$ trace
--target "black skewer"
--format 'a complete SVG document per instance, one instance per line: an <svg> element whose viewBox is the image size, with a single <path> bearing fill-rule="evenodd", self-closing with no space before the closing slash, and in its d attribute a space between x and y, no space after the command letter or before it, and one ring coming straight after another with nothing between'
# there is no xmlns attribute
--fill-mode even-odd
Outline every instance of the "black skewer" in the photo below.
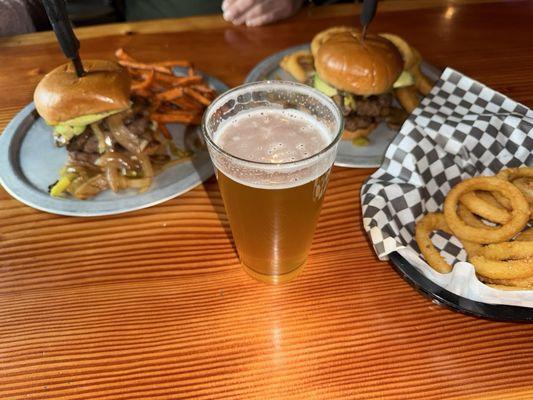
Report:
<svg viewBox="0 0 533 400"><path fill-rule="evenodd" d="M362 11L360 15L360 22L362 26L362 39L364 40L367 30L368 26L375 16L377 5L378 0L364 0L363 3Z"/></svg>
<svg viewBox="0 0 533 400"><path fill-rule="evenodd" d="M72 61L78 77L82 77L85 73L79 54L80 43L74 33L68 16L64 0L43 0L43 4L51 24L65 56Z"/></svg>

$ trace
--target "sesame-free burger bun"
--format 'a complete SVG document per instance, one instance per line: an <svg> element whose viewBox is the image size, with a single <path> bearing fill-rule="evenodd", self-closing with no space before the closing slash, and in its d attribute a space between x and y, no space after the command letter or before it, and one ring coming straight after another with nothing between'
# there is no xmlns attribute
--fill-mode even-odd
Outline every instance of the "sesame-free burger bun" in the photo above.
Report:
<svg viewBox="0 0 533 400"><path fill-rule="evenodd" d="M349 32L357 32L357 29L355 27L343 26L335 26L320 32L313 37L311 44L311 53L315 58L319 48L319 47L329 39L333 35L338 33Z"/></svg>
<svg viewBox="0 0 533 400"><path fill-rule="evenodd" d="M83 65L86 73L82 78L77 77L73 65L69 63L59 66L44 76L37 86L34 93L34 100L37 111L49 124L56 124L82 116L124 109L130 106L130 93L131 79L127 71L121 66L115 62L107 60L83 60Z"/></svg>
<svg viewBox="0 0 533 400"><path fill-rule="evenodd" d="M390 90L393 84L400 75L403 69L403 61L398 50L390 41L377 35L367 34L362 41L360 32L354 31L340 31L332 34L319 46L314 59L317 74L324 81L338 89L361 96L376 95L382 94Z"/></svg>

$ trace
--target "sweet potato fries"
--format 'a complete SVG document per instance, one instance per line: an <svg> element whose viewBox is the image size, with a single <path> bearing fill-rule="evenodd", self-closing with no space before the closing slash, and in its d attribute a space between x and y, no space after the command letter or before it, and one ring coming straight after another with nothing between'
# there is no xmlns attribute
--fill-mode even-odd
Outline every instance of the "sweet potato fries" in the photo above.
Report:
<svg viewBox="0 0 533 400"><path fill-rule="evenodd" d="M186 60L175 60L147 63L138 61L126 52L123 48L119 48L115 53L119 63L127 68L132 78L132 94L146 99L150 105L150 119L158 123L160 132L168 138L168 130L162 126L167 123L199 124L204 110L216 96L216 92L206 84L203 77L196 72L190 62ZM178 76L174 75L172 70L177 67L182 73Z"/></svg>

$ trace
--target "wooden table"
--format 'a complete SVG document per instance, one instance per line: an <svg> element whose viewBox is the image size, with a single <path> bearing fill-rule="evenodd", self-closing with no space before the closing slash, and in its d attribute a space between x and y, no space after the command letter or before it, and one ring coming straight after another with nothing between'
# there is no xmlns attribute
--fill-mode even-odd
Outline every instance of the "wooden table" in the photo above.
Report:
<svg viewBox="0 0 533 400"><path fill-rule="evenodd" d="M417 293L394 272L389 263L377 260L362 229L359 194L360 186L372 170L334 168L309 262L301 278L283 287L268 286L250 279L239 267L219 191L214 178L182 196L155 207L123 215L98 218L72 218L46 214L22 205L0 189L0 399L175 399L179 398L276 399L402 398L407 399L533 399L533 325L491 322L466 316L439 307ZM397 1L383 2L372 29L399 33L419 49L428 61L439 67L449 65L532 107L533 99L532 2L508 2ZM186 58L230 85L238 85L257 62L279 49L309 41L316 32L332 25L355 23L358 7L345 5L303 10L297 17L269 27L249 29L228 25L219 16L81 28L82 57L110 57L120 45L140 59ZM0 40L0 129L31 99L34 87L44 73L64 60L50 32Z"/></svg>

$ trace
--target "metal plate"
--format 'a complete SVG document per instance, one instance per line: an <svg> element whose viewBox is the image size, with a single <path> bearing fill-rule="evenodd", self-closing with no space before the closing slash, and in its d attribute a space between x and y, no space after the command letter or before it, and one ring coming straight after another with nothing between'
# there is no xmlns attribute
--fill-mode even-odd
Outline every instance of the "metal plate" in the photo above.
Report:
<svg viewBox="0 0 533 400"><path fill-rule="evenodd" d="M398 131L389 128L385 123L381 123L372 133L370 137L370 142L369 146L359 147L354 146L350 140L341 140L339 144L335 165L344 167L363 168L375 168L380 166L387 148L390 143ZM300 50L305 50L309 49L309 44L304 44L292 47L276 53L263 60L255 66L246 78L245 83L264 80L285 80L294 81L293 77L279 67L279 63L284 56ZM422 61L421 68L423 73L431 79L436 81L440 76L440 71L436 68Z"/></svg>
<svg viewBox="0 0 533 400"><path fill-rule="evenodd" d="M396 270L402 278L423 295L433 300L434 303L441 305L455 311L468 315L496 320L503 321L528 322L533 322L533 309L526 307L506 305L491 304L474 301L455 294L441 287L427 278L400 255L396 252L392 252L389 256L391 262Z"/></svg>
<svg viewBox="0 0 533 400"><path fill-rule="evenodd" d="M65 148L58 148L53 145L52 129L37 115L33 102L18 113L8 125L0 137L0 182L6 191L18 200L34 208L55 214L86 217L117 214L145 208L168 200L188 191L212 176L214 171L207 150L198 151L192 160L171 167L157 175L148 191L140 194L130 189L117 193L107 190L88 200L81 200L51 197L48 193L48 186L58 179L59 172L67 160L67 152ZM200 134L200 127L187 128L180 124L169 124L168 127L176 144L181 147L188 147L195 135ZM229 88L217 79L204 75L208 84L221 94Z"/></svg>

